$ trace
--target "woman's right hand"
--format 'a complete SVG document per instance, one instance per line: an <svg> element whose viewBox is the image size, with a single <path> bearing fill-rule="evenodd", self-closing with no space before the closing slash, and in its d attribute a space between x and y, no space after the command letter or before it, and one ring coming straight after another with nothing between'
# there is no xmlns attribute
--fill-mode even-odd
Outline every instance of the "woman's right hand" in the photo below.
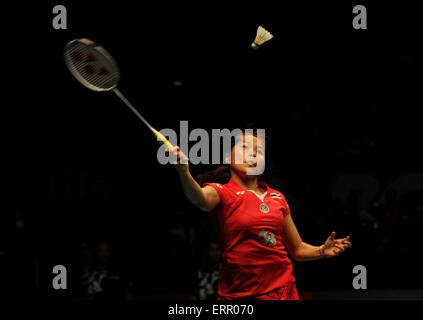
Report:
<svg viewBox="0 0 423 320"><path fill-rule="evenodd" d="M179 174L187 174L189 171L188 165L189 159L185 154L181 151L179 146L175 146L171 149L167 148L166 150L170 155L171 159L172 159L170 163L173 165Z"/></svg>

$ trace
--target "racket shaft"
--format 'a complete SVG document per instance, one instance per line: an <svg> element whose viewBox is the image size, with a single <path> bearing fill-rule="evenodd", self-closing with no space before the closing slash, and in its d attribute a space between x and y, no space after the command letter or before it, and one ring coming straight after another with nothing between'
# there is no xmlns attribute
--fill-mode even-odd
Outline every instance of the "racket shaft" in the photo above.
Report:
<svg viewBox="0 0 423 320"><path fill-rule="evenodd" d="M154 132L154 130L153 128L144 118L132 105L123 95L117 88L113 88L113 90L118 97L137 115L144 123L148 128Z"/></svg>
<svg viewBox="0 0 423 320"><path fill-rule="evenodd" d="M117 88L112 88L113 92L134 112L143 122L155 135L159 141L163 144L167 145L169 148L173 148L173 145L158 131L153 128L144 118L132 105L123 95Z"/></svg>
<svg viewBox="0 0 423 320"><path fill-rule="evenodd" d="M153 129L157 138L161 143L167 145L171 150L173 147L173 145L159 132Z"/></svg>

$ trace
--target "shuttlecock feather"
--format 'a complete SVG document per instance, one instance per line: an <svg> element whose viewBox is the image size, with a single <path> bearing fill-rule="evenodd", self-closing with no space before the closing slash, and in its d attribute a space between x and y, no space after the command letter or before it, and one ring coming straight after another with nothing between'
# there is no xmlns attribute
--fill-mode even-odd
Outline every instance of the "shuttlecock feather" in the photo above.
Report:
<svg viewBox="0 0 423 320"><path fill-rule="evenodd" d="M260 45L261 45L265 42L273 38L273 35L268 31L261 26L259 26L257 30L256 38L255 39L251 46L254 49L258 49Z"/></svg>

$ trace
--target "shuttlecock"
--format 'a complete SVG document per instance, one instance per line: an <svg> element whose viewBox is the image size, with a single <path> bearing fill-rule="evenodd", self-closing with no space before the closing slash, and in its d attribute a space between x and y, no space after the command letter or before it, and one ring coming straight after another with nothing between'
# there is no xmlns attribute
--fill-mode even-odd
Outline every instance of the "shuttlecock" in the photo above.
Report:
<svg viewBox="0 0 423 320"><path fill-rule="evenodd" d="M261 26L259 26L257 30L256 38L255 39L251 46L254 49L258 49L260 45L261 45L265 42L273 38L273 35L268 31Z"/></svg>

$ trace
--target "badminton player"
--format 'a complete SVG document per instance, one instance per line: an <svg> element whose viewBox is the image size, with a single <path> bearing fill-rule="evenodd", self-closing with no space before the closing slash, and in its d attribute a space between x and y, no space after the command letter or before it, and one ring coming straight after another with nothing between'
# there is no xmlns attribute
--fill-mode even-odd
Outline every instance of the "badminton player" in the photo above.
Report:
<svg viewBox="0 0 423 320"><path fill-rule="evenodd" d="M168 150L178 160L173 164L179 175L184 193L191 202L203 211L210 212L222 251L222 261L219 274L218 300L249 299L272 300L298 300L299 296L296 289L292 263L288 255L297 261L313 260L337 256L351 245L349 236L343 239L336 239L333 231L322 246L314 246L303 242L292 219L290 209L282 193L272 188L257 176L247 174L247 169L264 162L264 138L258 138L256 134L246 137L251 133L244 133L235 137L227 167L228 181L224 184L206 182L201 187L189 173L189 164L180 163L188 159L178 146ZM243 159L239 163L235 163L235 159Z"/></svg>

